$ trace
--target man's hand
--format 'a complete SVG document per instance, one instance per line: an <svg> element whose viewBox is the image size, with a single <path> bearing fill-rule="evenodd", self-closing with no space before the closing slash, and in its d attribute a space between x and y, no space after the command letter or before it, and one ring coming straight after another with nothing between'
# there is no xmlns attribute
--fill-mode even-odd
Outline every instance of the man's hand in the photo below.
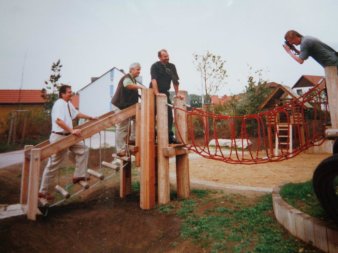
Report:
<svg viewBox="0 0 338 253"><path fill-rule="evenodd" d="M81 130L79 129L73 129L71 132L71 134L76 135L74 136L80 137L81 135Z"/></svg>
<svg viewBox="0 0 338 253"><path fill-rule="evenodd" d="M175 95L175 99L176 98L183 100L184 100L184 96L180 95Z"/></svg>

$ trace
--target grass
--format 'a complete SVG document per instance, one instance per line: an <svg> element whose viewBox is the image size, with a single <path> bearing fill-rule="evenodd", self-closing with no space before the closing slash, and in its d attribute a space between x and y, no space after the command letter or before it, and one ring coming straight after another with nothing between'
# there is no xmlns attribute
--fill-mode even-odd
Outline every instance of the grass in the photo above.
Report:
<svg viewBox="0 0 338 253"><path fill-rule="evenodd" d="M281 190L280 194L284 200L286 200L289 204L302 211L314 217L327 219L327 217L318 200L313 190L312 181L308 181L303 183L292 183L284 185Z"/></svg>
<svg viewBox="0 0 338 253"><path fill-rule="evenodd" d="M168 213L177 215L182 219L181 232L182 239L190 239L208 252L225 252L246 253L250 252L265 253L270 253L319 252L296 240L282 229L273 216L271 195L264 196L255 201L239 195L226 195L222 193L203 190L192 190L192 198L181 201L172 201L170 205L160 206L158 210L163 213Z"/></svg>

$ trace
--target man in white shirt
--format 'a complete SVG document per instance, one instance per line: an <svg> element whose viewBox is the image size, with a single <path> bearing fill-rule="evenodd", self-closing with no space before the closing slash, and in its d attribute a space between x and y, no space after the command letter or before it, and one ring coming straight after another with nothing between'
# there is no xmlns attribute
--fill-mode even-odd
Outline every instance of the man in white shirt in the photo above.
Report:
<svg viewBox="0 0 338 253"><path fill-rule="evenodd" d="M72 96L71 86L67 85L62 85L59 90L59 99L54 103L51 114L52 122L52 132L49 139L50 143L53 143L62 139L71 134L77 136L81 136L81 129L73 129L73 125L72 120L76 118L80 118L92 120L94 118L77 111L70 101ZM67 154L67 149L65 149L56 154L52 155L49 159L43 173L39 194L39 197L47 199L54 199L50 194L52 185L58 170L60 164ZM82 141L68 148L74 155L76 161L76 165L73 178L73 182L74 184L87 179L86 176L86 171L88 160L88 148L85 146L83 141Z"/></svg>

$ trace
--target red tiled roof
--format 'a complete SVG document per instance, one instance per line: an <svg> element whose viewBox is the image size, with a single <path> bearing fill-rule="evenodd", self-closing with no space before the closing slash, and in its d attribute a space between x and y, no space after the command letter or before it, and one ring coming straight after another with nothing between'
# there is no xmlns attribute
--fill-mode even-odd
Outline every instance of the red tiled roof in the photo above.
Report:
<svg viewBox="0 0 338 253"><path fill-rule="evenodd" d="M41 97L41 90L0 90L0 104L21 104L19 103L26 104L42 104L46 101Z"/></svg>
<svg viewBox="0 0 338 253"><path fill-rule="evenodd" d="M297 87L311 87L315 86L321 82L325 78L322 76L304 75L302 75L299 79L294 85L292 88L293 89Z"/></svg>

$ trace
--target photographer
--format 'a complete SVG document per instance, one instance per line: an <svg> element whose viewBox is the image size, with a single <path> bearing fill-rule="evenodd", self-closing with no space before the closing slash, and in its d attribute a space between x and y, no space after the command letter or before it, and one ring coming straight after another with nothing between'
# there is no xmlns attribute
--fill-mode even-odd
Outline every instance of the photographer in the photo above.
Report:
<svg viewBox="0 0 338 253"><path fill-rule="evenodd" d="M336 51L318 39L310 36L304 36L293 30L289 30L285 35L285 43L283 46L286 52L296 61L301 64L310 56L319 63L322 67L333 66L338 66L338 55ZM295 48L294 45L300 45L300 51Z"/></svg>

